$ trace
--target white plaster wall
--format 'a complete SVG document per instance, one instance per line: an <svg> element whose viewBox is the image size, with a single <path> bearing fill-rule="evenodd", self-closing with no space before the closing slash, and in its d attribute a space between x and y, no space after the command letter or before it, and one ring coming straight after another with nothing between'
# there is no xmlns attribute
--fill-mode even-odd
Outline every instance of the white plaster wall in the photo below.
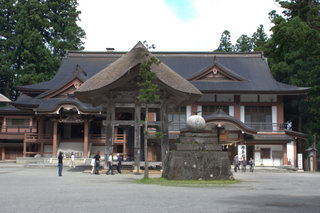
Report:
<svg viewBox="0 0 320 213"><path fill-rule="evenodd" d="M261 166L262 162L261 159L260 152L255 152L254 156L255 166Z"/></svg>
<svg viewBox="0 0 320 213"><path fill-rule="evenodd" d="M255 165L260 166L279 166L283 165L283 159L273 159L272 156L272 151L283 151L282 146L283 145L255 145L254 149L257 151L261 149L262 148L270 148L270 159L261 159L260 152L255 152Z"/></svg>
<svg viewBox="0 0 320 213"><path fill-rule="evenodd" d="M294 165L294 143L293 141L289 143L287 143L287 156L289 164L290 165Z"/></svg>
<svg viewBox="0 0 320 213"><path fill-rule="evenodd" d="M202 105L198 105L197 107L197 111L199 116L202 116Z"/></svg>
<svg viewBox="0 0 320 213"><path fill-rule="evenodd" d="M272 123L277 123L277 106L272 106ZM276 131L277 129L277 125L273 125L273 130Z"/></svg>
<svg viewBox="0 0 320 213"><path fill-rule="evenodd" d="M186 108L186 118L188 119L191 115L191 105L187 105Z"/></svg>
<svg viewBox="0 0 320 213"><path fill-rule="evenodd" d="M244 124L245 120L245 106L240 106L240 122L241 120Z"/></svg>
<svg viewBox="0 0 320 213"><path fill-rule="evenodd" d="M231 105L229 107L229 115L234 117L234 107L235 106Z"/></svg>

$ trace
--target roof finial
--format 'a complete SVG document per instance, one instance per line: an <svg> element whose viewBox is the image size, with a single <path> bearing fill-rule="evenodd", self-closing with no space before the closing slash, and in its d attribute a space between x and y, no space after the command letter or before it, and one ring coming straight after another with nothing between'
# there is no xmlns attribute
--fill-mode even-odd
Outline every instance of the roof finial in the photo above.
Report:
<svg viewBox="0 0 320 213"><path fill-rule="evenodd" d="M142 48L146 49L146 48L142 42L140 40L133 48L133 49L136 48Z"/></svg>

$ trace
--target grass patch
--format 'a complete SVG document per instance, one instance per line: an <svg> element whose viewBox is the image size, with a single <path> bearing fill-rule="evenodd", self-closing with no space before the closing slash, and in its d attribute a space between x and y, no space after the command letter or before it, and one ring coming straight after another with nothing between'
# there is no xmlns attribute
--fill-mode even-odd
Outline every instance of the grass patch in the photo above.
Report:
<svg viewBox="0 0 320 213"><path fill-rule="evenodd" d="M135 180L136 183L143 184L151 184L169 186L213 186L226 185L238 183L241 181L237 180L170 180L160 177L162 178L152 178L146 179L144 178L139 180Z"/></svg>

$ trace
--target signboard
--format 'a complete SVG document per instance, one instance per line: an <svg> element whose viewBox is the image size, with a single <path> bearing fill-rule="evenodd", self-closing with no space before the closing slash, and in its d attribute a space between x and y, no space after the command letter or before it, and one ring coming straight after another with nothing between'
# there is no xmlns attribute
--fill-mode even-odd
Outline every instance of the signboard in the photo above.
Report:
<svg viewBox="0 0 320 213"><path fill-rule="evenodd" d="M298 168L299 170L303 170L303 157L302 153L298 153L298 160L297 158L298 164Z"/></svg>
<svg viewBox="0 0 320 213"><path fill-rule="evenodd" d="M241 160L246 159L246 145L241 144L239 145L238 146L238 157L239 161L243 161Z"/></svg>

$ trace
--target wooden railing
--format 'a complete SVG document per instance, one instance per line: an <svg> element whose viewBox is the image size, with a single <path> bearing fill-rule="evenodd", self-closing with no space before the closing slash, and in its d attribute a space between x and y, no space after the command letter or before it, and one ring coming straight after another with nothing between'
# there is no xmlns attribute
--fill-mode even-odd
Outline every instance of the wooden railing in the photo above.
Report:
<svg viewBox="0 0 320 213"><path fill-rule="evenodd" d="M127 136L125 131L124 134L119 134L116 132L115 131L114 138L114 143L126 143L127 141Z"/></svg>
<svg viewBox="0 0 320 213"><path fill-rule="evenodd" d="M105 135L99 134L91 134L89 137L89 142L95 144L99 143L104 144L105 142Z"/></svg>
<svg viewBox="0 0 320 213"><path fill-rule="evenodd" d="M32 133L34 128L32 127L34 126L0 126L1 133L8 133L12 134L16 133L20 134L27 133Z"/></svg>
<svg viewBox="0 0 320 213"><path fill-rule="evenodd" d="M25 133L24 138L24 142L29 143L48 143L52 142L53 138L52 136L48 136L46 135L40 136L36 133Z"/></svg>
<svg viewBox="0 0 320 213"><path fill-rule="evenodd" d="M247 122L244 124L260 132L279 132L290 129L291 127L288 126L288 123L280 123L262 122Z"/></svg>

